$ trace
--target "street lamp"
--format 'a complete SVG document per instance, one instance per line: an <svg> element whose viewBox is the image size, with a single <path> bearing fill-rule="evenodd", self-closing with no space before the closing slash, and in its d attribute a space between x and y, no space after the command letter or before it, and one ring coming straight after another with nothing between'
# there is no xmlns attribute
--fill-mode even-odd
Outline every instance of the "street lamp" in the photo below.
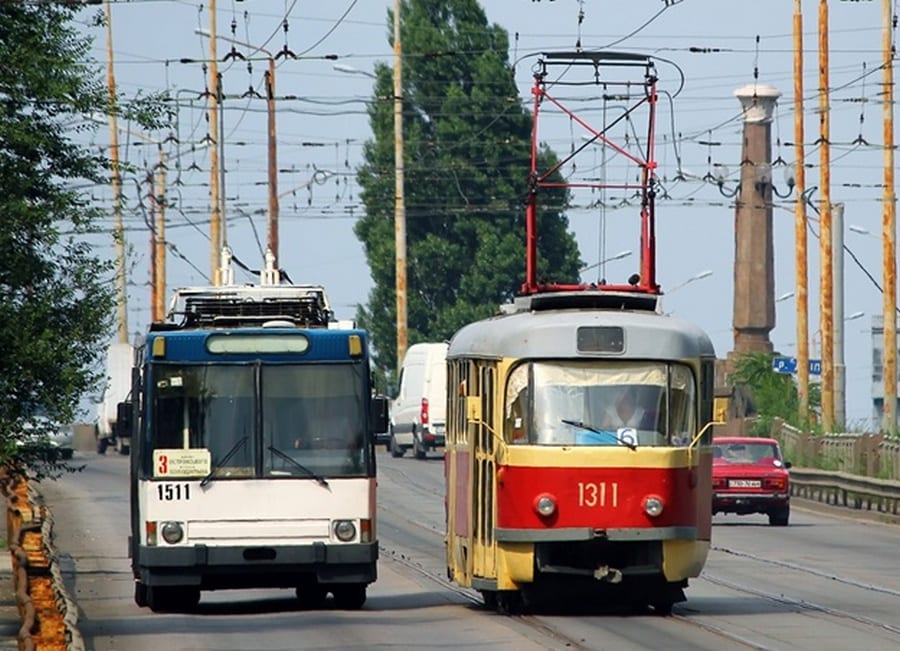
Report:
<svg viewBox="0 0 900 651"><path fill-rule="evenodd" d="M676 285L664 294L670 294L679 289L691 283L708 277L713 274L713 270L704 270Z"/></svg>
<svg viewBox="0 0 900 651"><path fill-rule="evenodd" d="M633 254L631 250L624 250L618 253L617 253L612 256L593 264L582 267L579 271L581 273L597 267L601 267L607 263L613 261L622 259L628 257Z"/></svg>
<svg viewBox="0 0 900 651"><path fill-rule="evenodd" d="M777 303L782 302L795 296L795 292L794 291L790 291L781 295L775 299L775 303Z"/></svg>
<svg viewBox="0 0 900 651"><path fill-rule="evenodd" d="M783 193L773 184L772 173L772 165L766 161L755 165L755 187L758 193L764 197L767 190L770 189L777 196L781 198L789 198L796 184L796 177L794 165L785 165L784 180L788 190ZM728 166L717 163L713 165L715 171L714 178L720 192L724 196L730 198L735 197L741 191L741 184L737 183L732 190L726 190L725 184L729 174Z"/></svg>
<svg viewBox="0 0 900 651"><path fill-rule="evenodd" d="M337 71L349 74L356 74L366 76L377 80L377 75L374 74L368 71L362 70L349 65L341 64L334 64L333 69Z"/></svg>

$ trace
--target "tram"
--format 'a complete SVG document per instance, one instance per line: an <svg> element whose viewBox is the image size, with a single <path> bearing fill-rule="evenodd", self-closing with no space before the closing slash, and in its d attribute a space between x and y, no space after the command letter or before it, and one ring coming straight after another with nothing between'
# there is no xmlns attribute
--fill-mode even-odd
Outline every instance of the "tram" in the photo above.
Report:
<svg viewBox="0 0 900 651"><path fill-rule="evenodd" d="M131 530L129 549L135 584L135 603L158 612L188 610L196 606L203 590L274 587L294 589L303 607L319 607L330 592L338 608L357 609L365 602L367 586L376 579L377 556L374 434L387 428L387 399L374 397L366 332L335 321L322 286L280 284L270 256L259 285L234 285L226 250L223 286L176 289L167 321L153 324L136 350L131 403L120 403L121 420L131 432Z"/></svg>
<svg viewBox="0 0 900 651"><path fill-rule="evenodd" d="M642 170L641 273L622 285L538 283L536 269L536 195L550 175L538 172L533 154L527 217L526 279L517 297L494 317L463 326L449 342L446 456L446 557L448 576L459 585L480 590L486 606L507 613L549 604L557 606L577 597L579 604L613 605L670 614L673 604L684 600L688 579L698 576L705 562L711 539L711 444L714 391L715 351L707 334L693 323L664 314L660 308L661 289L655 282L653 219L653 150L638 161ZM534 117L548 96L543 82L547 63L603 65L602 54L578 52L547 58L536 69ZM649 58L621 54L615 62L647 66L646 91L639 100L654 107L656 78Z"/></svg>

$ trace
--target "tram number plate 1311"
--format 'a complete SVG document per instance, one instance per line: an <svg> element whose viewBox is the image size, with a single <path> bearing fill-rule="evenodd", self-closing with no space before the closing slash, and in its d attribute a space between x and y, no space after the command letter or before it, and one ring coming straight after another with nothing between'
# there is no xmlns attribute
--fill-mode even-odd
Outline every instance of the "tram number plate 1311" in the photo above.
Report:
<svg viewBox="0 0 900 651"><path fill-rule="evenodd" d="M618 504L618 482L578 482L578 505L581 507L598 507L602 508L606 507L617 508Z"/></svg>

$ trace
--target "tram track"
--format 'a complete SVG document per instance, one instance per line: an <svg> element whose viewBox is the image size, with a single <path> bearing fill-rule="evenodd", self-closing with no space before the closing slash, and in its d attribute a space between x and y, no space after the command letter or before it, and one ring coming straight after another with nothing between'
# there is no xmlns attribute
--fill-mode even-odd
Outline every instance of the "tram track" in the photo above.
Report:
<svg viewBox="0 0 900 651"><path fill-rule="evenodd" d="M391 561L409 570L413 571L443 589L453 593L462 598L472 605L484 610L483 600L478 592L474 589L460 587L434 571L417 562L413 561L405 554L396 550L390 549L382 545L380 549ZM585 646L582 640L570 636L558 628L542 620L538 617L529 615L507 615L508 621L525 626L559 643L561 647L578 651L588 651L593 647Z"/></svg>
<svg viewBox="0 0 900 651"><path fill-rule="evenodd" d="M848 578L832 572L827 572L810 567L791 562L768 558L763 556L724 547L712 546L710 550L761 563L795 571L831 581L873 592L884 594L895 597L900 597L900 590L893 589Z"/></svg>
<svg viewBox="0 0 900 651"><path fill-rule="evenodd" d="M814 618L817 622L821 620L820 615L824 614L839 620L850 620L877 629L889 632L898 636L897 645L900 646L900 626L893 625L879 620L806 600L798 599L779 594L742 585L732 581L704 573L703 579L713 584L736 592L755 597L795 609L797 613Z"/></svg>

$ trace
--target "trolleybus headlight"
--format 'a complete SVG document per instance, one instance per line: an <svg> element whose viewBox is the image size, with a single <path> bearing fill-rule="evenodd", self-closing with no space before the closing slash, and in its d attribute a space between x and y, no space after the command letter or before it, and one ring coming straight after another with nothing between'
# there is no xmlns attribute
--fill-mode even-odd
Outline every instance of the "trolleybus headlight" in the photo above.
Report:
<svg viewBox="0 0 900 651"><path fill-rule="evenodd" d="M543 517L550 517L555 513L557 508L556 501L550 494L541 494L536 499L534 503L534 507L538 514Z"/></svg>
<svg viewBox="0 0 900 651"><path fill-rule="evenodd" d="M162 522L161 530L161 534L166 543L171 544L175 544L182 541L184 537L184 530L180 522Z"/></svg>
<svg viewBox="0 0 900 651"><path fill-rule="evenodd" d="M339 520L334 523L333 529L336 537L343 542L348 542L354 539L356 535L356 527L352 520Z"/></svg>
<svg viewBox="0 0 900 651"><path fill-rule="evenodd" d="M656 496L647 496L644 501L644 509L647 515L653 517L657 517L663 512L664 506L662 499Z"/></svg>

